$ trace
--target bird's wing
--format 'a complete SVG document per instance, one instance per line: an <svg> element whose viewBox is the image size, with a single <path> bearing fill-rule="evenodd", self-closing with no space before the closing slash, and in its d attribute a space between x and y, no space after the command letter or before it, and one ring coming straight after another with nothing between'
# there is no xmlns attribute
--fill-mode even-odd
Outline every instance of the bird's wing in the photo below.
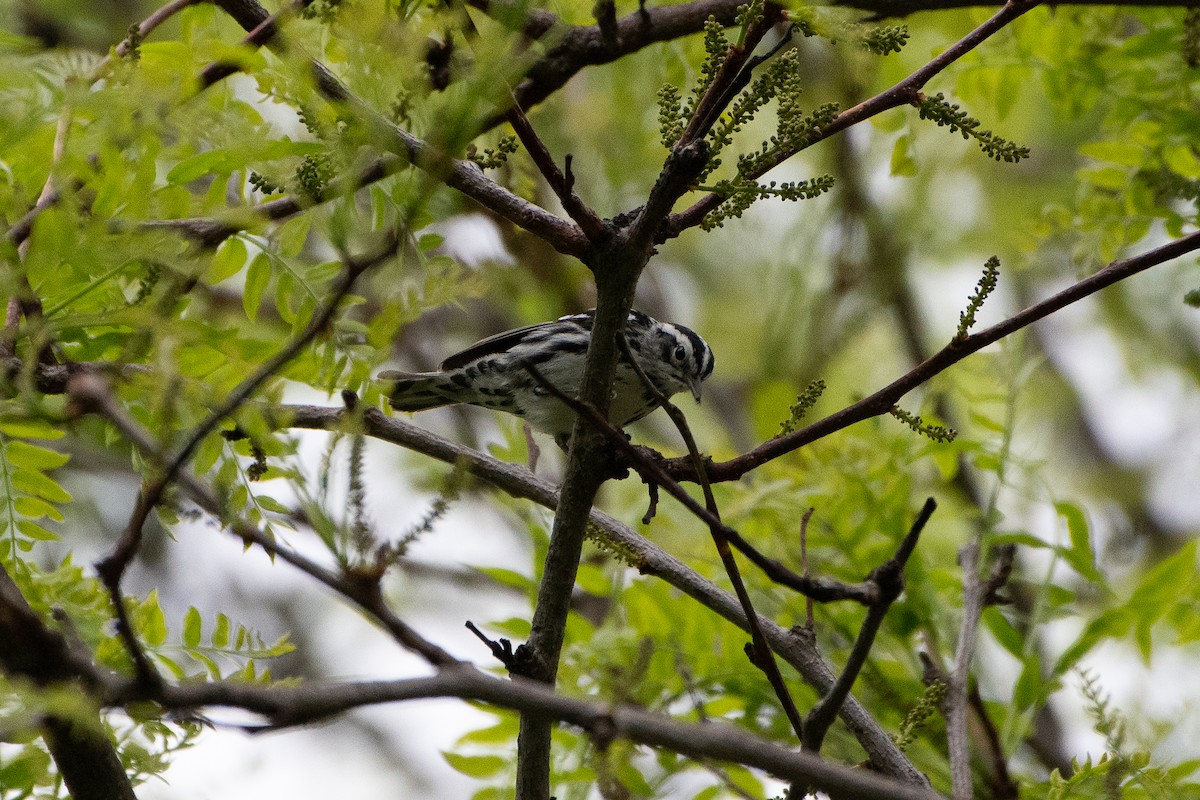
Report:
<svg viewBox="0 0 1200 800"><path fill-rule="evenodd" d="M543 329L560 326L566 321L573 322L589 330L591 326L591 312L583 314L570 315L554 321L544 322L499 333L481 340L458 352L447 357L440 365L440 370L452 370L463 366L480 358L505 352L513 348L530 334Z"/></svg>

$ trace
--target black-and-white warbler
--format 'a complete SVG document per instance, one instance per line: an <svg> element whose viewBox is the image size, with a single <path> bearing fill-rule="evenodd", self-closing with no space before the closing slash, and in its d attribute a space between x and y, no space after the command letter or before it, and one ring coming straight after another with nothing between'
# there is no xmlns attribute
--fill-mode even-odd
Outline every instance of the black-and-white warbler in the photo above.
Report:
<svg viewBox="0 0 1200 800"><path fill-rule="evenodd" d="M524 418L535 429L551 434L562 443L571 430L576 414L538 382L522 364L528 363L563 394L578 396L595 310L505 332L485 339L444 360L438 372L413 374L392 371L380 372L379 379L393 382L390 398L392 407L402 411L417 411L461 402L507 412ZM714 357L710 347L697 333L683 326L660 322L634 309L627 318L625 334L629 349L649 380L666 398L686 389L699 401L702 383L713 371ZM659 405L622 353L616 373L608 417L620 428L647 415Z"/></svg>

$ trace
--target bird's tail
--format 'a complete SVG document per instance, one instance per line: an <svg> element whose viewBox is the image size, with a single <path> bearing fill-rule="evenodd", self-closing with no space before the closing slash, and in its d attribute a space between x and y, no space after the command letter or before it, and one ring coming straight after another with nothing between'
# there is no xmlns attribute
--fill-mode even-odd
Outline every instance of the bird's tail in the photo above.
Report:
<svg viewBox="0 0 1200 800"><path fill-rule="evenodd" d="M393 408L400 411L418 411L463 402L458 395L462 391L443 373L407 373L395 371L385 371L378 374L380 380L390 384L389 401Z"/></svg>

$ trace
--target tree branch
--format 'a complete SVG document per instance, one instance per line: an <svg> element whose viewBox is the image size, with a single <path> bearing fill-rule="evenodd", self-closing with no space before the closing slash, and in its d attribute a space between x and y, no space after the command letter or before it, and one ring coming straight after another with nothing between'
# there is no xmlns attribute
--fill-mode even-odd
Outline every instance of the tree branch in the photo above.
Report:
<svg viewBox="0 0 1200 800"><path fill-rule="evenodd" d="M98 671L89 661L79 657L62 634L48 625L30 606L0 562L0 664L8 675L29 680L39 687L73 686L94 692L98 687ZM51 713L46 715L41 725L41 733L71 796L77 800L136 800L132 786L97 713L80 704L70 715Z"/></svg>
<svg viewBox="0 0 1200 800"><path fill-rule="evenodd" d="M356 604L366 612L402 646L422 656L432 664L442 666L460 663L456 658L427 640L396 616L388 607L380 591L378 575L340 574L331 571L293 550L282 546L272 537L265 535L253 524L242 518L227 520L224 505L214 490L185 468L180 467L174 481L201 509L226 523L230 533L245 542L257 545L273 556L285 561ZM67 391L79 410L86 413L97 413L109 421L144 457L160 467L166 464L166 456L159 451L152 436L117 403L104 380L96 374L77 372L69 382ZM140 687L148 692L156 687Z"/></svg>
<svg viewBox="0 0 1200 800"><path fill-rule="evenodd" d="M1017 18L1038 5L1039 0L1008 0L996 14L923 66L887 90L840 113L830 122L811 134L800 146L780 149L760 162L760 166L742 177L757 178L786 161L799 152L850 127L890 109L918 102L920 90L934 77ZM724 202L726 198L722 195L711 193L684 211L671 215L664 224L660 235L663 239L677 237L683 230L700 224L708 214Z"/></svg>
<svg viewBox="0 0 1200 800"><path fill-rule="evenodd" d="M395 418L390 418L375 408L364 410L361 422L363 434L404 447L464 470L514 497L527 499L553 510L558 507L559 495L555 487L533 475L524 467L506 463ZM593 508L588 518L593 530L611 543L615 551L630 559L640 573L658 577L745 631L750 626L737 599L623 523ZM865 749L872 768L910 783L927 784L927 779L908 760L874 718L851 695L839 711L844 722ZM761 616L757 619L771 648L796 669L806 682L824 695L834 685L835 675L808 639ZM337 431L353 421L344 409L314 406L285 406L266 416L280 426Z"/></svg>
<svg viewBox="0 0 1200 800"><path fill-rule="evenodd" d="M933 12L967 8L993 7L1004 4L995 0L836 0L832 5L872 12L866 21L877 21L889 18L903 17L922 12ZM1056 0L1053 6L1096 6L1167 7L1194 7L1191 0L1084 0Z"/></svg>
<svg viewBox="0 0 1200 800"><path fill-rule="evenodd" d="M892 558L872 572L870 580L879 587L879 600L869 607L867 616L859 632L846 664L834 685L806 716L804 724L804 748L815 753L819 752L825 735L852 688L868 657L878 631L892 603L899 597L904 587L904 568L916 545L921 532L936 507L934 499L929 497Z"/></svg>
<svg viewBox="0 0 1200 800"><path fill-rule="evenodd" d="M595 240L605 233L605 224L594 211L583 202L573 189L573 177L563 173L558 167L548 149L539 137L520 106L515 104L510 110L507 118L528 153L570 217L580 228L589 240Z"/></svg>
<svg viewBox="0 0 1200 800"><path fill-rule="evenodd" d="M804 739L803 722L788 690L764 636L751 600L724 532L726 526L721 522L717 505L709 484L703 478L703 465L693 437L681 413L647 377L631 351L626 338L622 336L620 343L625 357L647 389L667 409L687 444L689 453L701 476L709 519L709 531L748 623L752 641L746 652L752 663L765 675L798 739ZM550 382L530 362L524 365L536 382L581 416L587 419L612 443L623 449L630 445L624 433L589 406L565 394ZM640 455L636 449L629 447L625 452Z"/></svg>
<svg viewBox="0 0 1200 800"><path fill-rule="evenodd" d="M485 177L476 165L441 152L393 123L350 92L323 63L310 57L309 61L317 90L328 100L343 104L353 109L370 131L372 142L431 175L435 179L460 192L489 210L537 236L565 255L580 256L587 245L587 238L578 227L523 199ZM254 31L269 15L255 0L212 0L248 31ZM270 26L271 36L263 38L262 44L275 48L277 26Z"/></svg>
<svg viewBox="0 0 1200 800"><path fill-rule="evenodd" d="M710 15L726 26L733 24L738 8L746 0L703 0L673 5L642 6L635 12L616 20L615 35L605 33L599 24L590 26L565 26L543 12L526 12L511 0L470 0L470 4L500 21L518 19L516 26L533 39L548 38L555 42L541 59L532 65L514 91L515 100L522 108L529 109L559 90L576 74L587 67L610 63L654 43L668 41L701 31ZM487 128L500 123L504 118L502 114L489 119Z"/></svg>
<svg viewBox="0 0 1200 800"><path fill-rule="evenodd" d="M972 800L973 794L967 721L969 709L969 676L980 619L985 606L992 602L996 592L1006 583L1012 567L1015 554L1015 545L992 548L993 560L989 577L984 581L979 574L980 537L976 536L959 551L959 561L962 569L963 597L963 614L956 648L954 668L951 674L944 703L947 729L948 748L954 800Z"/></svg>
<svg viewBox="0 0 1200 800"><path fill-rule="evenodd" d="M137 682L147 686L157 686L162 680L146 657L137 640L126 611L121 586L123 575L139 549L146 521L160 501L166 489L175 479L201 441L215 430L222 420L234 412L267 380L290 361L320 333L326 329L342 300L365 271L393 256L400 240L394 231L374 253L362 258L345 258L343 270L324 306L315 313L305 329L230 393L223 404L213 411L188 436L169 462L159 457L155 462L163 471L142 486L130 518L121 536L108 554L96 563L97 572L108 591L117 621L117 630L134 664ZM107 385L96 383L106 389L103 397L84 397L90 407L100 410L111 419L117 419L115 403L107 392Z"/></svg>
<svg viewBox="0 0 1200 800"><path fill-rule="evenodd" d="M217 705L241 708L266 715L282 724L306 723L364 705L434 697L456 697L489 703L572 724L597 735L622 737L638 743L668 749L690 756L744 764L793 781L809 783L843 800L938 800L941 796L924 787L914 786L861 770L833 764L808 753L791 751L724 722L688 724L636 708L562 696L539 682L521 679L499 680L465 665L443 669L431 677L392 681L351 683L308 683L298 686L265 687L245 682L224 681L166 686L158 700L165 707L191 709Z"/></svg>
<svg viewBox="0 0 1200 800"><path fill-rule="evenodd" d="M1112 262L1103 269L1000 323L961 339L953 340L939 351L891 383L867 397L793 433L771 439L746 453L724 462L707 464L708 478L714 482L736 480L761 465L856 423L886 413L906 394L972 354L1061 309L1131 276L1200 249L1200 232L1195 232L1141 254ZM670 475L677 480L697 481L698 477L688 458L668 460L665 465Z"/></svg>

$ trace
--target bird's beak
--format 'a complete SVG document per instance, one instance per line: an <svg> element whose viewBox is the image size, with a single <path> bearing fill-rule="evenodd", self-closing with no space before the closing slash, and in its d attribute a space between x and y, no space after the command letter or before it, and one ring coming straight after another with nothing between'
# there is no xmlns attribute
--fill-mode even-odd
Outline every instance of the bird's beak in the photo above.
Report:
<svg viewBox="0 0 1200 800"><path fill-rule="evenodd" d="M688 382L691 392L697 403L700 403L701 399L701 379L697 377L692 377Z"/></svg>

